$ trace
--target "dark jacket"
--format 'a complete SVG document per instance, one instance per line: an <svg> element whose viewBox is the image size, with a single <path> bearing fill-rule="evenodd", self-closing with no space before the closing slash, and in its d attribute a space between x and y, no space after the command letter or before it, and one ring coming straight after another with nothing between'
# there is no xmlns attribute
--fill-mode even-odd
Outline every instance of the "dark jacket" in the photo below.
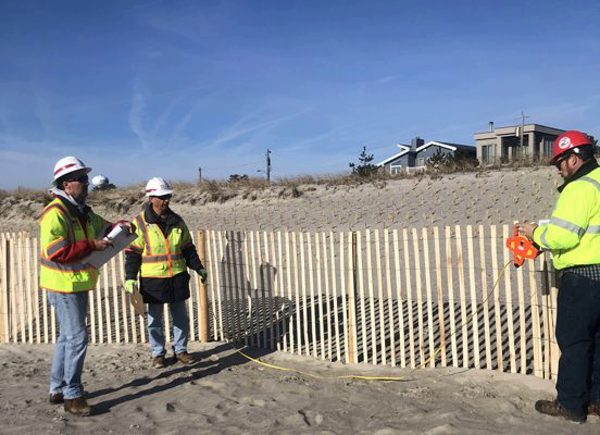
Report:
<svg viewBox="0 0 600 435"><path fill-rule="evenodd" d="M186 272L182 272L172 277L160 278L152 278L140 277L140 290L145 303L155 304L156 303L170 303L185 300L190 297L189 285L190 275ZM185 225L182 218L170 210L165 219L161 219L153 210L149 202L145 207L143 212L145 221L150 224L157 224L166 238L174 227ZM126 253L125 271L126 279L136 279L140 270L142 258L140 253L128 250ZM189 268L198 272L204 268L200 260L194 245L192 244L181 251L186 263Z"/></svg>

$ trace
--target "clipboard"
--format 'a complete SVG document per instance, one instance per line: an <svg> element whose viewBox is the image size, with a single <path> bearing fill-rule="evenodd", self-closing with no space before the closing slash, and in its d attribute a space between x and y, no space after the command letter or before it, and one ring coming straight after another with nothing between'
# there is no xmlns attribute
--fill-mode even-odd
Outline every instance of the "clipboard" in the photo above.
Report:
<svg viewBox="0 0 600 435"><path fill-rule="evenodd" d="M134 309L137 315L144 316L146 312L143 297L137 285L136 285L133 293L129 295L129 300L130 304Z"/></svg>
<svg viewBox="0 0 600 435"><path fill-rule="evenodd" d="M112 241L112 246L107 247L104 251L94 251L82 261L91 265L98 269L130 244L138 237L135 233L130 233L125 226L121 224L117 224L104 239Z"/></svg>

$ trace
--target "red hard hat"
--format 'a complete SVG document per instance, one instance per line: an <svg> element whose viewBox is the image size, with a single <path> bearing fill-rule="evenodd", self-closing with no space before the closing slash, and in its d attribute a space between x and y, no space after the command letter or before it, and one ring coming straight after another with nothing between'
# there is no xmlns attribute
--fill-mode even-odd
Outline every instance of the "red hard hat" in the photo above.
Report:
<svg viewBox="0 0 600 435"><path fill-rule="evenodd" d="M567 131L557 137L553 144L553 156L551 162L553 165L557 160L558 158L566 152L574 148L582 146L588 146L592 145L592 141L585 133L575 130L570 130L572 131Z"/></svg>

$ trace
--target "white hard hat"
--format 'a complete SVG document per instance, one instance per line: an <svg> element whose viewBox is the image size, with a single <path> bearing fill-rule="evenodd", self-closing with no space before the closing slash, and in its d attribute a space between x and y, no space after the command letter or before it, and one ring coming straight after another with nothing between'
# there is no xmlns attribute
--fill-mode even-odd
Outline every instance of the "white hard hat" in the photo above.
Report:
<svg viewBox="0 0 600 435"><path fill-rule="evenodd" d="M160 196L172 194L173 191L171 185L161 177L152 177L147 183L145 191L145 197L156 196Z"/></svg>
<svg viewBox="0 0 600 435"><path fill-rule="evenodd" d="M109 181L107 177L103 175L97 175L92 178L91 182L94 187L100 187L105 185L109 183Z"/></svg>
<svg viewBox="0 0 600 435"><path fill-rule="evenodd" d="M54 167L53 175L54 179L53 184L60 178L63 176L73 172L78 171L85 170L88 174L93 168L88 167L79 159L73 156L67 156L57 161Z"/></svg>

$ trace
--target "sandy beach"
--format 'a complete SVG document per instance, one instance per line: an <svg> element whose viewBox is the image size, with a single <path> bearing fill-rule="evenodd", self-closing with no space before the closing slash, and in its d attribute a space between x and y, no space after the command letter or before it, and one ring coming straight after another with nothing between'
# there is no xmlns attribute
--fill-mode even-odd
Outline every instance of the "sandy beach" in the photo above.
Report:
<svg viewBox="0 0 600 435"><path fill-rule="evenodd" d="M268 363L325 377L320 378L272 369L248 360L227 343L193 344L190 349L200 360L195 366L172 363L162 370L150 369L148 348L142 345L90 346L83 380L89 401L94 406L94 415L84 418L67 415L60 405L50 405L47 401L47 382L52 346L5 345L0 347L2 415L0 419L0 434L40 433L57 434L93 433L138 434L224 433L283 434L311 433L324 434L364 433L383 434L516 434L597 433L600 419L591 416L586 424L580 425L541 415L534 411L533 402L539 398L552 398L554 384L531 376L515 375L483 370L446 369L398 369L328 363L278 352L263 354L250 350L249 354ZM398 377L399 381L389 382L335 378L349 374Z"/></svg>

